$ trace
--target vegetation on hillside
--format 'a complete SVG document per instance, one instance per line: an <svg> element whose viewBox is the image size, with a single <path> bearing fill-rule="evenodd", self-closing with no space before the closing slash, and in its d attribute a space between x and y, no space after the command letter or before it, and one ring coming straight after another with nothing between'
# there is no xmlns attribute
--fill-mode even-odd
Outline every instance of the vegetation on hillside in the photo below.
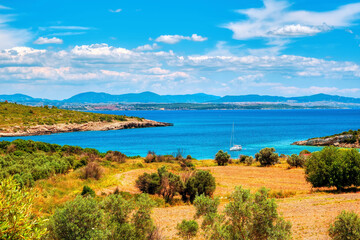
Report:
<svg viewBox="0 0 360 240"><path fill-rule="evenodd" d="M16 103L0 102L0 131L4 131L10 128L16 128L19 130L23 130L31 126L40 125L68 124L73 123L78 123L78 124L90 122L101 122L124 121L128 120L126 116L114 115L102 114L86 112L82 112L59 109L55 107L50 107L46 106L40 107L34 107L17 104Z"/></svg>

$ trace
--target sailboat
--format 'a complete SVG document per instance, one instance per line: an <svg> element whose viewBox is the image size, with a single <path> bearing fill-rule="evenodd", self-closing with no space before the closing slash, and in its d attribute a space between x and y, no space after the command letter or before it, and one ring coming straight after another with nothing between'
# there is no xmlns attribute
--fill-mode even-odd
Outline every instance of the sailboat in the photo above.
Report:
<svg viewBox="0 0 360 240"><path fill-rule="evenodd" d="M235 139L234 134L234 124L233 122L233 126L230 142L230 151L240 151L242 150L242 146L240 145L235 145L234 142Z"/></svg>

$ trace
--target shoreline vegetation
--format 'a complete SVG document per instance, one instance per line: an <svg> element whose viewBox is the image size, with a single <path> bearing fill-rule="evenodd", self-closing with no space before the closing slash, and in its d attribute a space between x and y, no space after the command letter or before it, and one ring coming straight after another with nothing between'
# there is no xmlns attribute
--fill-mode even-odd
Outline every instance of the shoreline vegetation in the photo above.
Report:
<svg viewBox="0 0 360 240"><path fill-rule="evenodd" d="M311 138L307 140L294 142L292 145L315 146L331 146L345 148L360 148L360 129L356 130L352 130L346 131L341 133L323 137Z"/></svg>
<svg viewBox="0 0 360 240"><path fill-rule="evenodd" d="M38 135L44 135L56 133L74 132L81 131L99 131L116 130L134 128L157 127L171 126L173 124L154 121L136 117L131 117L123 115L115 115L83 112L60 109L53 107L44 106L40 107L36 107L26 106L18 104L5 102L0 102L0 137L12 137Z"/></svg>

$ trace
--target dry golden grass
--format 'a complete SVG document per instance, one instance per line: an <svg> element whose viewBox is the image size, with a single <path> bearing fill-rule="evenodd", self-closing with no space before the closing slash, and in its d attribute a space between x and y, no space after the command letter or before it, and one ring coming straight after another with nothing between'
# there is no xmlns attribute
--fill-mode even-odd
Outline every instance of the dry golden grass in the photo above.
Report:
<svg viewBox="0 0 360 240"><path fill-rule="evenodd" d="M217 167L209 167L199 168L201 169L210 171L216 179L217 186L216 187L215 195L222 196L228 195L233 191L235 186L242 186L254 190L264 187L268 188L274 191L279 191L299 193L309 193L311 190L311 185L305 181L304 170L302 169L292 169L272 167L262 167L242 166L238 166L230 165L232 166Z"/></svg>
<svg viewBox="0 0 360 240"><path fill-rule="evenodd" d="M233 191L235 186L241 186L255 191L263 186L275 193L282 191L287 198L277 199L278 209L285 219L291 221L294 239L328 239L327 232L329 225L342 210L352 210L360 214L360 194L354 193L332 194L334 193L312 191L311 185L306 182L303 169L287 169L286 165L280 165L272 167L263 167L232 165L223 167L215 166L213 161L196 162L198 168L210 171L216 179L217 187L214 195L222 198L221 210L226 203L226 196ZM87 185L94 189L100 198L104 194L111 194L117 187L121 191L133 193L140 193L135 186L136 178L145 172L155 172L158 167L165 165L174 172L180 171L179 165L175 163L156 163L146 164L140 159L128 160L126 164L111 163L103 165L105 172L104 177L98 181L93 179L84 180L80 178L80 170L63 175L59 175L46 180L41 180L36 183L36 188L40 193L35 208L37 210L42 209L41 214L52 214L56 207L73 198L81 192L83 186ZM189 205L155 208L153 215L154 221L162 230L167 239L177 239L175 226L184 219L192 219L195 212L194 206ZM202 239L200 234L197 239Z"/></svg>

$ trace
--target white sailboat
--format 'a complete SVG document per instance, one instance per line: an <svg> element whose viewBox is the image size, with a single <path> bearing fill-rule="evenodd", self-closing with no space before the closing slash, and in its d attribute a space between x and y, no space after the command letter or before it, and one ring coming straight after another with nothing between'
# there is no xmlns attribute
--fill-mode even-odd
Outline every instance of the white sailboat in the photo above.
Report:
<svg viewBox="0 0 360 240"><path fill-rule="evenodd" d="M240 151L242 150L242 146L240 145L238 145L234 144L235 137L234 136L234 124L233 122L233 126L230 142L230 151Z"/></svg>

